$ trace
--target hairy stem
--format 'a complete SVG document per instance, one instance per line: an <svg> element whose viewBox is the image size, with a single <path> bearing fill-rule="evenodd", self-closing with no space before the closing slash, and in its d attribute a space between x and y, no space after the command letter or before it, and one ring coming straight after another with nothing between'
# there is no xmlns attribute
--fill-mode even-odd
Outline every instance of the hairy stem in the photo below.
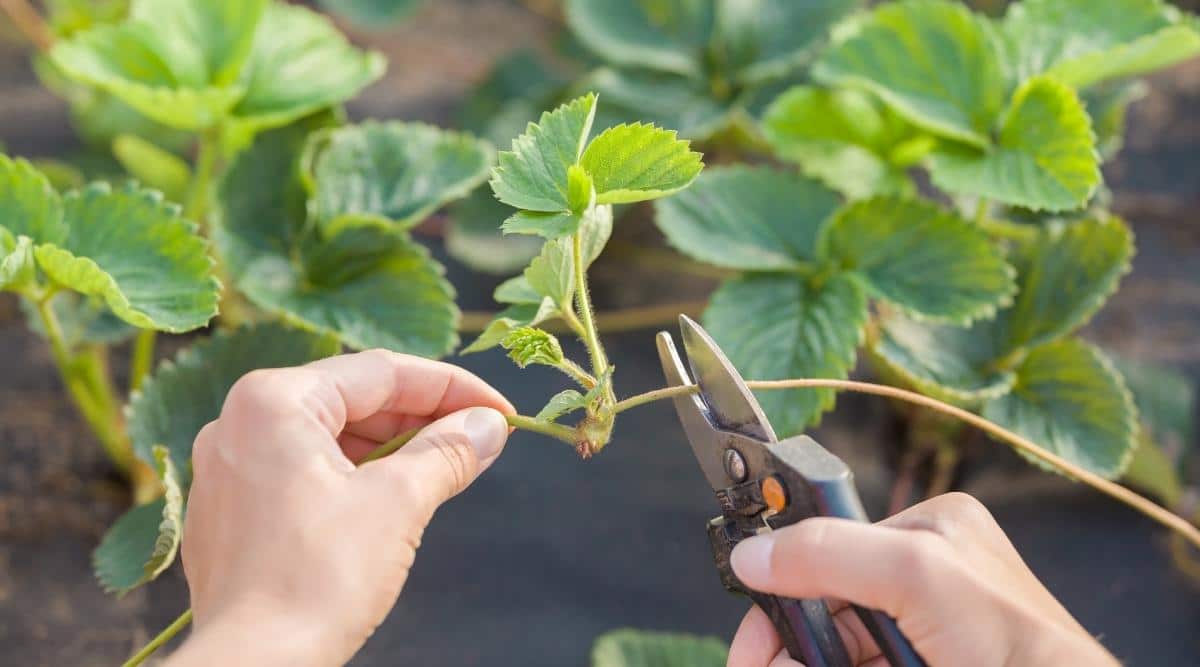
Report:
<svg viewBox="0 0 1200 667"><path fill-rule="evenodd" d="M903 401L934 410L960 420L983 431L1025 453L1052 466L1068 477L1085 484L1129 506L1178 533L1194 545L1200 548L1200 530L1188 521L1127 488L1097 475L1043 448L1023 437L966 410L917 393L893 387L849 380L800 379L771 381L747 381L748 388L755 390L775 390L809 388L835 389L875 395ZM617 404L616 413L657 400L692 394L699 390L694 384L656 390L626 399Z"/></svg>
<svg viewBox="0 0 1200 667"><path fill-rule="evenodd" d="M593 367L593 374L597 377L603 377L608 369L609 363L599 339L590 297L582 248L582 234L577 232L573 237L573 265L575 276L577 309L583 328L584 342L588 349Z"/></svg>
<svg viewBox="0 0 1200 667"><path fill-rule="evenodd" d="M145 379L152 372L157 334L154 329L144 329L139 332L134 344L130 369L130 383L129 387L131 395L140 389Z"/></svg>
<svg viewBox="0 0 1200 667"><path fill-rule="evenodd" d="M172 639L181 631L191 623L193 615L192 609L190 608L185 611L174 621L122 665L122 667L135 667L141 664L156 651Z"/></svg>
<svg viewBox="0 0 1200 667"><path fill-rule="evenodd" d="M0 0L0 6L20 32L38 49L43 52L49 51L54 42L53 33L42 17L28 0Z"/></svg>
<svg viewBox="0 0 1200 667"><path fill-rule="evenodd" d="M597 382L596 378L570 359L565 358L556 367L583 387L589 390L596 386Z"/></svg>

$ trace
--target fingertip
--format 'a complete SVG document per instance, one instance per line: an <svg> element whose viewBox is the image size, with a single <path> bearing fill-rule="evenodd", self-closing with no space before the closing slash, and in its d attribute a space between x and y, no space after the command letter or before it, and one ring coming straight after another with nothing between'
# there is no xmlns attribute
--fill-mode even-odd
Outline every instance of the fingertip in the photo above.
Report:
<svg viewBox="0 0 1200 667"><path fill-rule="evenodd" d="M773 533L768 533L750 538L736 545L730 556L730 563L736 575L746 586L759 590L770 583L771 563L775 546L775 537Z"/></svg>
<svg viewBox="0 0 1200 667"><path fill-rule="evenodd" d="M510 433L510 427L504 415L496 409L485 407L476 407L466 411L463 421L463 428L480 462L485 464L500 454Z"/></svg>

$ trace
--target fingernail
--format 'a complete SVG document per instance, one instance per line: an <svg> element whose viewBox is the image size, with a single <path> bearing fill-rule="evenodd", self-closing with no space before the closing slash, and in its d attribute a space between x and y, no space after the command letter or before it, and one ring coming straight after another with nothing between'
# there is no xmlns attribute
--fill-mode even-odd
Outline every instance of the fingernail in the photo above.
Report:
<svg viewBox="0 0 1200 667"><path fill-rule="evenodd" d="M500 451L508 435L508 425L506 420L500 412L489 408L473 408L467 414L463 422L465 432L480 461L486 461L496 456Z"/></svg>
<svg viewBox="0 0 1200 667"><path fill-rule="evenodd" d="M770 534L763 534L746 540L738 544L731 553L730 563L736 575L748 586L764 583L769 578L771 558L775 543L774 536Z"/></svg>

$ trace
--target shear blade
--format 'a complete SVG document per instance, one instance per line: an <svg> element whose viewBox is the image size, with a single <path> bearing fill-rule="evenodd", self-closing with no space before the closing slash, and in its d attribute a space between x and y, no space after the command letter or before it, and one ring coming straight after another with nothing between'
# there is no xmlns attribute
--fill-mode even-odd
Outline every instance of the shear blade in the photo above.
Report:
<svg viewBox="0 0 1200 667"><path fill-rule="evenodd" d="M683 344L695 382L700 388L700 394L711 413L713 419L721 428L759 439L764 442L776 442L777 438L761 407L741 376L708 333L697 323L684 315L680 315L680 322Z"/></svg>

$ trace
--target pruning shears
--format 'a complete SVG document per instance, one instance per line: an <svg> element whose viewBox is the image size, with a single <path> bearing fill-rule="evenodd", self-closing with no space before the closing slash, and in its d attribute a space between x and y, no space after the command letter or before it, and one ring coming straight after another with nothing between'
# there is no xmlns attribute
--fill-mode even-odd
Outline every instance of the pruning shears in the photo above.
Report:
<svg viewBox="0 0 1200 667"><path fill-rule="evenodd" d="M774 530L817 515L868 521L848 467L841 459L804 434L780 441L747 385L711 337L695 322L683 315L680 319L682 339L691 371L687 369L669 333L658 333L657 343L668 386L697 385L698 393L674 397L674 403L687 437L702 470L715 493L722 514L708 523L708 534L722 583L732 592L746 595L768 614L791 657L810 667L851 667L850 659L824 599L793 600L749 590L741 584L730 566L730 554L737 543L764 531ZM879 611L854 607L892 667L925 667L924 663L900 631L894 619Z"/></svg>

